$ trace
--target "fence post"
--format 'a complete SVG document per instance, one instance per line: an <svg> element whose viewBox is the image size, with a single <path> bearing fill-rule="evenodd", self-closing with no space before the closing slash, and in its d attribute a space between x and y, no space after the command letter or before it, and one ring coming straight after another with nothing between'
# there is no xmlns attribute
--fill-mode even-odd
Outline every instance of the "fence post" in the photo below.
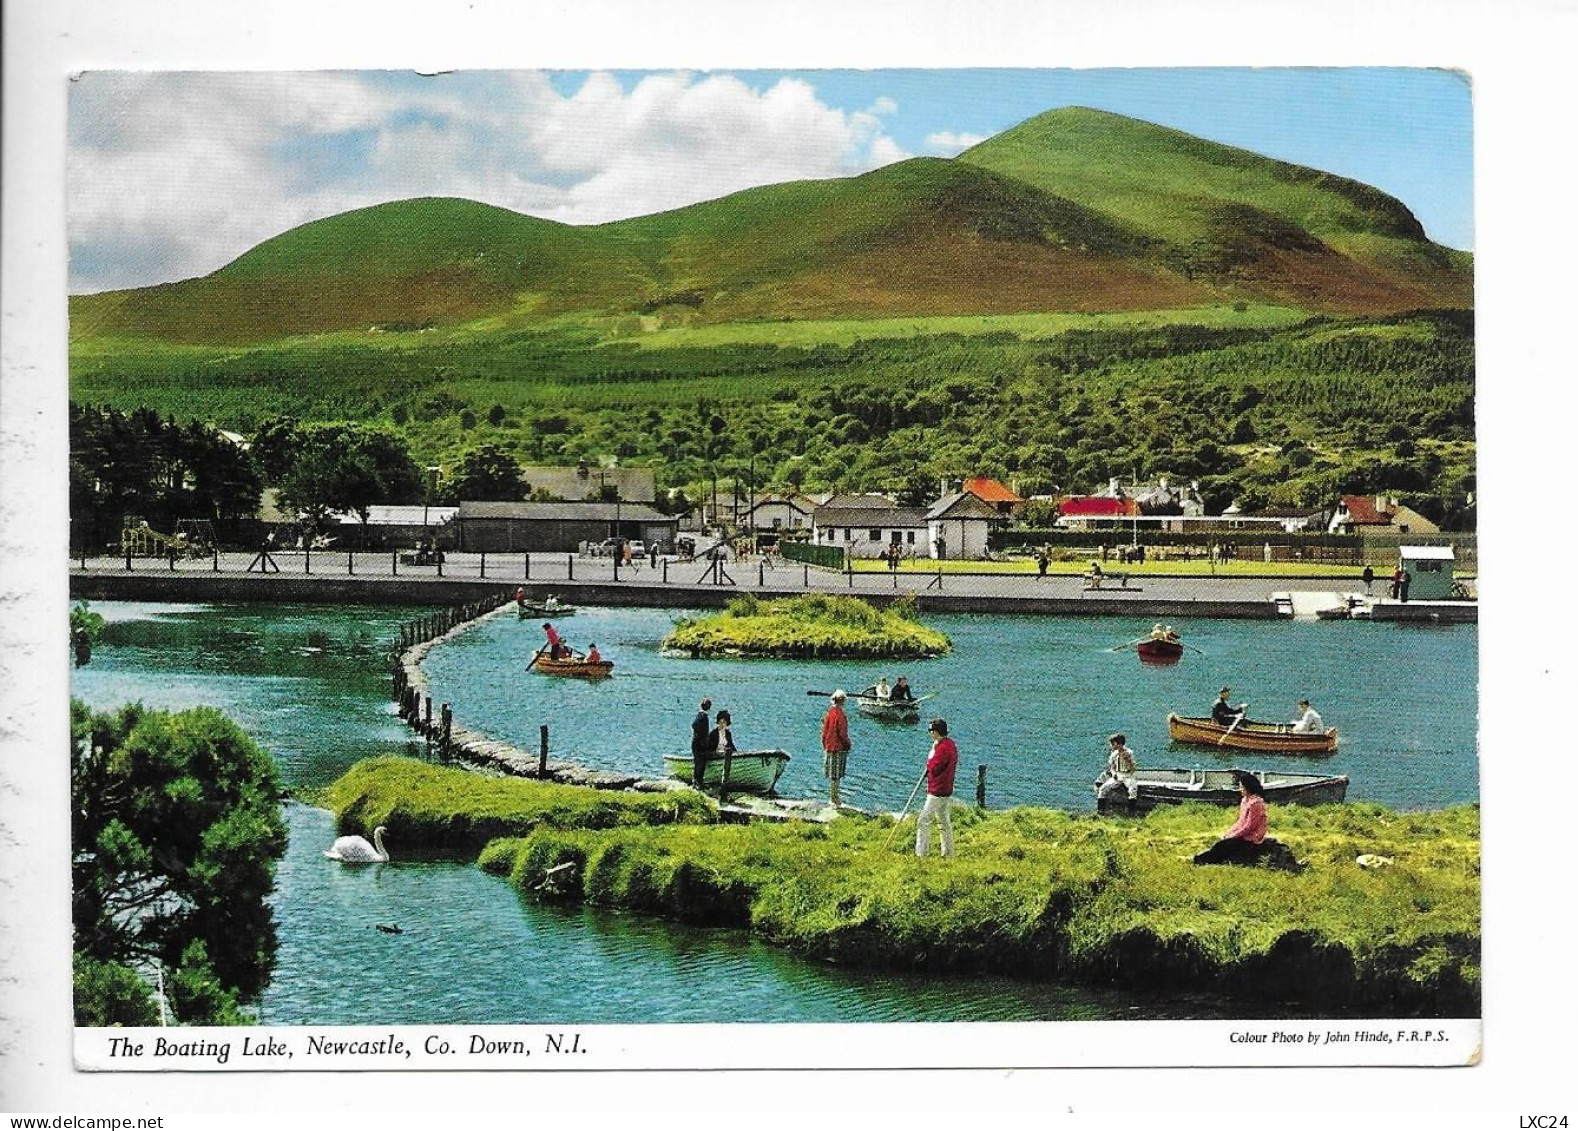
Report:
<svg viewBox="0 0 1578 1131"><path fill-rule="evenodd" d="M444 552L440 550L435 551L436 557L436 576L443 577Z"/></svg>
<svg viewBox="0 0 1578 1131"><path fill-rule="evenodd" d="M573 581L574 577L574 554L567 554L567 579Z"/></svg>
<svg viewBox="0 0 1578 1131"><path fill-rule="evenodd" d="M523 580L530 581L530 551L523 553Z"/></svg>
<svg viewBox="0 0 1578 1131"><path fill-rule="evenodd" d="M545 779L547 775L547 763L549 744L549 727L544 723L540 728L540 741L538 771L539 779Z"/></svg>
<svg viewBox="0 0 1578 1131"><path fill-rule="evenodd" d="M125 547L125 568L128 572L133 570L132 559L132 553L129 543Z"/></svg>
<svg viewBox="0 0 1578 1131"><path fill-rule="evenodd" d="M348 549L347 554L347 571L348 575L354 575L354 549Z"/></svg>
<svg viewBox="0 0 1578 1131"><path fill-rule="evenodd" d="M398 576L399 555L398 550L391 552L392 576Z"/></svg>
<svg viewBox="0 0 1578 1131"><path fill-rule="evenodd" d="M172 544L167 551L168 557L169 569L173 572L176 568L176 551Z"/></svg>
<svg viewBox="0 0 1578 1131"><path fill-rule="evenodd" d="M613 570L613 579L616 583L619 579L619 569L621 561L620 553L617 549L614 554L612 566Z"/></svg>
<svg viewBox="0 0 1578 1131"><path fill-rule="evenodd" d="M976 789L976 803L978 808L985 809L987 764L978 765Z"/></svg>
<svg viewBox="0 0 1578 1131"><path fill-rule="evenodd" d="M304 572L309 575L311 571L311 543L309 538L305 547Z"/></svg>
<svg viewBox="0 0 1578 1131"><path fill-rule="evenodd" d="M764 575L765 563L759 560L758 567L758 588L764 587Z"/></svg>
<svg viewBox="0 0 1578 1131"><path fill-rule="evenodd" d="M669 580L668 576L669 562L667 558L665 558L662 563L662 579L665 585Z"/></svg>
<svg viewBox="0 0 1578 1131"><path fill-rule="evenodd" d="M808 563L803 563L803 587L809 589L809 568Z"/></svg>
<svg viewBox="0 0 1578 1131"><path fill-rule="evenodd" d="M219 572L219 552L216 544L213 551L213 572Z"/></svg>
<svg viewBox="0 0 1578 1131"><path fill-rule="evenodd" d="M482 551L480 555L479 572L479 578L486 578L486 551Z"/></svg>

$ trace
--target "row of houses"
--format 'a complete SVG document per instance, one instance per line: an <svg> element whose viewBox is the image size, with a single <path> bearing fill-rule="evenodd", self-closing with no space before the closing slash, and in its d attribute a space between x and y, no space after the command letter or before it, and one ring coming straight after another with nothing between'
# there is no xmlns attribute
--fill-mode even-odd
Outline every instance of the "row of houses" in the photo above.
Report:
<svg viewBox="0 0 1578 1131"><path fill-rule="evenodd" d="M338 515L339 536L369 547L404 547L427 541L468 552L573 552L582 545L615 538L673 547L701 516L674 516L659 511L652 468L593 468L584 463L573 467L529 467L522 470L534 491L553 497L554 501L506 502L468 499L455 506L374 506L363 523L360 515ZM808 537L815 545L837 548L853 558L879 558L897 550L902 556L969 560L987 557L990 534L1017 522L1028 501L998 481L980 476L958 482L926 506L904 506L881 493L811 495L795 493L754 496L740 514L739 533L765 537ZM1332 507L1271 509L1247 514L1232 506L1219 515L1206 515L1198 484L1124 484L1113 478L1101 493L1056 498L1057 528L1143 542L1147 533L1287 532L1320 531L1387 540L1439 531L1429 520L1386 496L1344 496Z"/></svg>

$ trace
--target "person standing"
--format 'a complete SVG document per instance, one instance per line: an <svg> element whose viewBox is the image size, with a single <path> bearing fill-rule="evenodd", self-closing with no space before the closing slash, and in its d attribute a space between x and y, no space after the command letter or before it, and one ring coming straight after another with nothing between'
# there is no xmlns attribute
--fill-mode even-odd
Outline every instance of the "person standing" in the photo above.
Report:
<svg viewBox="0 0 1578 1131"><path fill-rule="evenodd" d="M1409 591L1411 583L1411 573L1405 568L1399 568L1399 598L1402 603L1407 603L1409 599Z"/></svg>
<svg viewBox="0 0 1578 1131"><path fill-rule="evenodd" d="M1241 800L1238 819L1211 848L1192 857L1196 865L1219 864L1252 864L1261 854L1260 846L1265 839L1268 827L1268 821L1262 783L1255 775L1240 771L1238 778Z"/></svg>
<svg viewBox="0 0 1578 1131"><path fill-rule="evenodd" d="M1371 588L1375 577L1374 568L1367 563L1362 574L1362 579L1365 585L1367 595L1371 592Z"/></svg>
<svg viewBox="0 0 1578 1131"><path fill-rule="evenodd" d="M549 622L544 622L543 627L547 641L548 653L551 659L558 659L563 646L562 641L556 629Z"/></svg>
<svg viewBox="0 0 1578 1131"><path fill-rule="evenodd" d="M524 618L527 612L526 605L527 592L523 587L518 587L514 596L517 606L519 618Z"/></svg>
<svg viewBox="0 0 1578 1131"><path fill-rule="evenodd" d="M824 775L830 782L830 802L836 809L840 804L840 783L847 769L847 759L851 746L848 729L848 721L844 709L846 694L841 688L832 694L830 706L823 719L821 736L824 755Z"/></svg>
<svg viewBox="0 0 1578 1131"><path fill-rule="evenodd" d="M709 745L711 726L709 716L712 706L711 698L703 698L700 702L698 712L692 723L691 751L693 760L693 784L699 791L702 786Z"/></svg>
<svg viewBox="0 0 1578 1131"><path fill-rule="evenodd" d="M948 735L948 724L941 718L932 720L929 731L932 745L926 764L927 798L918 818L915 847L917 857L924 858L929 852L931 823L935 820L941 825L941 856L948 857L953 856L953 840L949 808L953 791L958 755L956 744Z"/></svg>
<svg viewBox="0 0 1578 1131"><path fill-rule="evenodd" d="M1040 551L1037 557L1038 580L1045 578L1049 564L1049 558L1045 549Z"/></svg>

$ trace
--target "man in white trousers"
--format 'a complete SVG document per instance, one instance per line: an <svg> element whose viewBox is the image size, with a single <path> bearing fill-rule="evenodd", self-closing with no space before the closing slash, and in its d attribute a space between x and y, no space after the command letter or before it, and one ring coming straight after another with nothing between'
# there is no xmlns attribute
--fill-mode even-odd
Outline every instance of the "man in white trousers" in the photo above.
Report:
<svg viewBox="0 0 1578 1131"><path fill-rule="evenodd" d="M948 724L941 718L932 720L930 726L931 748L926 764L927 798L918 818L916 838L916 856L923 857L927 856L930 845L930 827L933 820L939 820L941 828L941 856L948 857L953 855L953 840L949 808L953 791L958 755L956 744L948 735Z"/></svg>

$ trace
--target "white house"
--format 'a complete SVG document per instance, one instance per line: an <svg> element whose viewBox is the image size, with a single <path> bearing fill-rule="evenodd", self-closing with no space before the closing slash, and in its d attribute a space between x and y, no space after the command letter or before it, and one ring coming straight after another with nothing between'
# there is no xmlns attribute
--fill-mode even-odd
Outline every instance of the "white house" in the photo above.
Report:
<svg viewBox="0 0 1578 1131"><path fill-rule="evenodd" d="M988 533L1000 515L996 508L973 493L965 491L948 495L939 500L926 512L927 540L930 556L939 559L976 560L986 557L988 552Z"/></svg>
<svg viewBox="0 0 1578 1131"><path fill-rule="evenodd" d="M884 496L859 496L835 496L813 511L813 540L815 544L840 548L850 557L875 558L888 554L890 546L898 546L904 556L914 556L927 554L927 525L925 509L898 507Z"/></svg>

